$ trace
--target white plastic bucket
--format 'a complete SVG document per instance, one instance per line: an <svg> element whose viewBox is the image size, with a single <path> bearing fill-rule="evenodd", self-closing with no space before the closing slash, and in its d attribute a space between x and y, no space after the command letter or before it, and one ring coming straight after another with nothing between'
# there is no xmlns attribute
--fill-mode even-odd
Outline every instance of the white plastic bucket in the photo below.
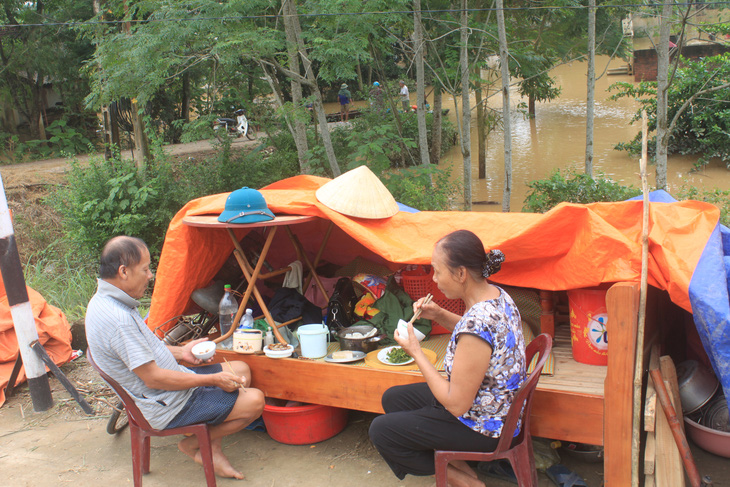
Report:
<svg viewBox="0 0 730 487"><path fill-rule="evenodd" d="M300 343L302 356L308 358L320 358L327 355L327 343L329 340L329 329L323 324L309 324L300 326L297 330L297 335Z"/></svg>

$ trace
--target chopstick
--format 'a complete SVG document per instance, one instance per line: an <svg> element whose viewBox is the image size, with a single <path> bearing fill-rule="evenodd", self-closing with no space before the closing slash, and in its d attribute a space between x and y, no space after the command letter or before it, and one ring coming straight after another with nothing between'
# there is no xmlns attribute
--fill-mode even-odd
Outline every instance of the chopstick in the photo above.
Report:
<svg viewBox="0 0 730 487"><path fill-rule="evenodd" d="M230 370L233 375L237 375L236 374L232 366L224 356L224 360L228 366ZM243 384L240 384L240 388L242 389L244 393L247 392Z"/></svg>
<svg viewBox="0 0 730 487"><path fill-rule="evenodd" d="M433 297L432 294L428 293L421 305L416 311L411 319L408 323L409 324L413 324L414 321L419 318L422 312L422 309L424 305L428 304L432 301Z"/></svg>

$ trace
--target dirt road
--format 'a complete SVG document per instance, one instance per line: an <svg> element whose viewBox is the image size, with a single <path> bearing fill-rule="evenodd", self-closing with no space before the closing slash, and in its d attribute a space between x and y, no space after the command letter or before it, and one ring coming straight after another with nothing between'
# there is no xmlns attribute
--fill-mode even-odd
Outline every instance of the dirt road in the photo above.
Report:
<svg viewBox="0 0 730 487"><path fill-rule="evenodd" d="M17 164L0 166L0 174L6 187L12 187L19 184L27 185L48 183L57 180L57 175L65 173L69 169L70 158L54 158ZM217 141L204 140L189 143L164 146L163 150L170 156L177 158L201 157L214 152L218 145ZM231 145L233 150L239 150L245 147L252 147L261 142L257 140L251 141L244 138L232 139ZM92 157L103 158L103 153L91 155L82 155L75 158L79 162L84 163ZM139 156L126 149L121 155L125 159L131 159Z"/></svg>

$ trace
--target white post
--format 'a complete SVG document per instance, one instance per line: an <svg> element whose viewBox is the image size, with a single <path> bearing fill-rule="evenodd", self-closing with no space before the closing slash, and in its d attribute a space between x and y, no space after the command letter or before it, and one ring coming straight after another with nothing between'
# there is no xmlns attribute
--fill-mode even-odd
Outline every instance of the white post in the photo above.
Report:
<svg viewBox="0 0 730 487"><path fill-rule="evenodd" d="M26 287L14 234L4 186L0 175L0 271L7 295L20 352L29 386L33 407L36 412L45 411L52 407L53 401L44 363L40 357L31 349L30 344L34 341L39 339Z"/></svg>

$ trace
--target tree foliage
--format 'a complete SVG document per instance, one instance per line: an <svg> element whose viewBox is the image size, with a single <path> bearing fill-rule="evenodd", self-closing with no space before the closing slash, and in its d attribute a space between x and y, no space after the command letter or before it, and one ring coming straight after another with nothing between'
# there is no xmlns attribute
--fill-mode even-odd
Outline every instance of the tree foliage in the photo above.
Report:
<svg viewBox="0 0 730 487"><path fill-rule="evenodd" d="M683 59L681 67L677 71L668 92L668 118L671 123L668 149L669 153L700 155L699 164L706 164L712 157L718 157L730 168L730 145L728 141L730 128L730 52L717 56L707 57L697 61ZM636 85L629 83L616 83L610 88L616 91L612 98L630 97L638 101L640 106L632 121L640 121L642 109L647 111L649 132L656 130L656 82L643 82ZM617 148L629 151L633 154L639 154L641 149L641 135L637 134L633 140L627 143L618 144Z"/></svg>
<svg viewBox="0 0 730 487"><path fill-rule="evenodd" d="M66 120L75 123L77 128L85 128L85 115L81 102L88 89L84 77L80 75L80 67L92 57L93 47L87 40L79 38L74 30L55 24L62 22L88 20L93 14L90 3L71 0L37 1L3 0L0 12L0 22L7 25L0 36L0 98L16 110L27 123L30 137L34 139L44 138L45 126L50 125L50 113L46 109L46 90L51 86L61 99L61 112L66 115ZM7 126L2 129L9 133L17 133L15 126Z"/></svg>
<svg viewBox="0 0 730 487"><path fill-rule="evenodd" d="M530 190L525 199L522 211L543 213L548 211L562 202L567 202L583 204L597 202L622 201L641 194L641 190L632 186L624 186L599 173L594 179L584 173L577 173L573 171L569 171L564 174L558 169L547 178L528 183Z"/></svg>

